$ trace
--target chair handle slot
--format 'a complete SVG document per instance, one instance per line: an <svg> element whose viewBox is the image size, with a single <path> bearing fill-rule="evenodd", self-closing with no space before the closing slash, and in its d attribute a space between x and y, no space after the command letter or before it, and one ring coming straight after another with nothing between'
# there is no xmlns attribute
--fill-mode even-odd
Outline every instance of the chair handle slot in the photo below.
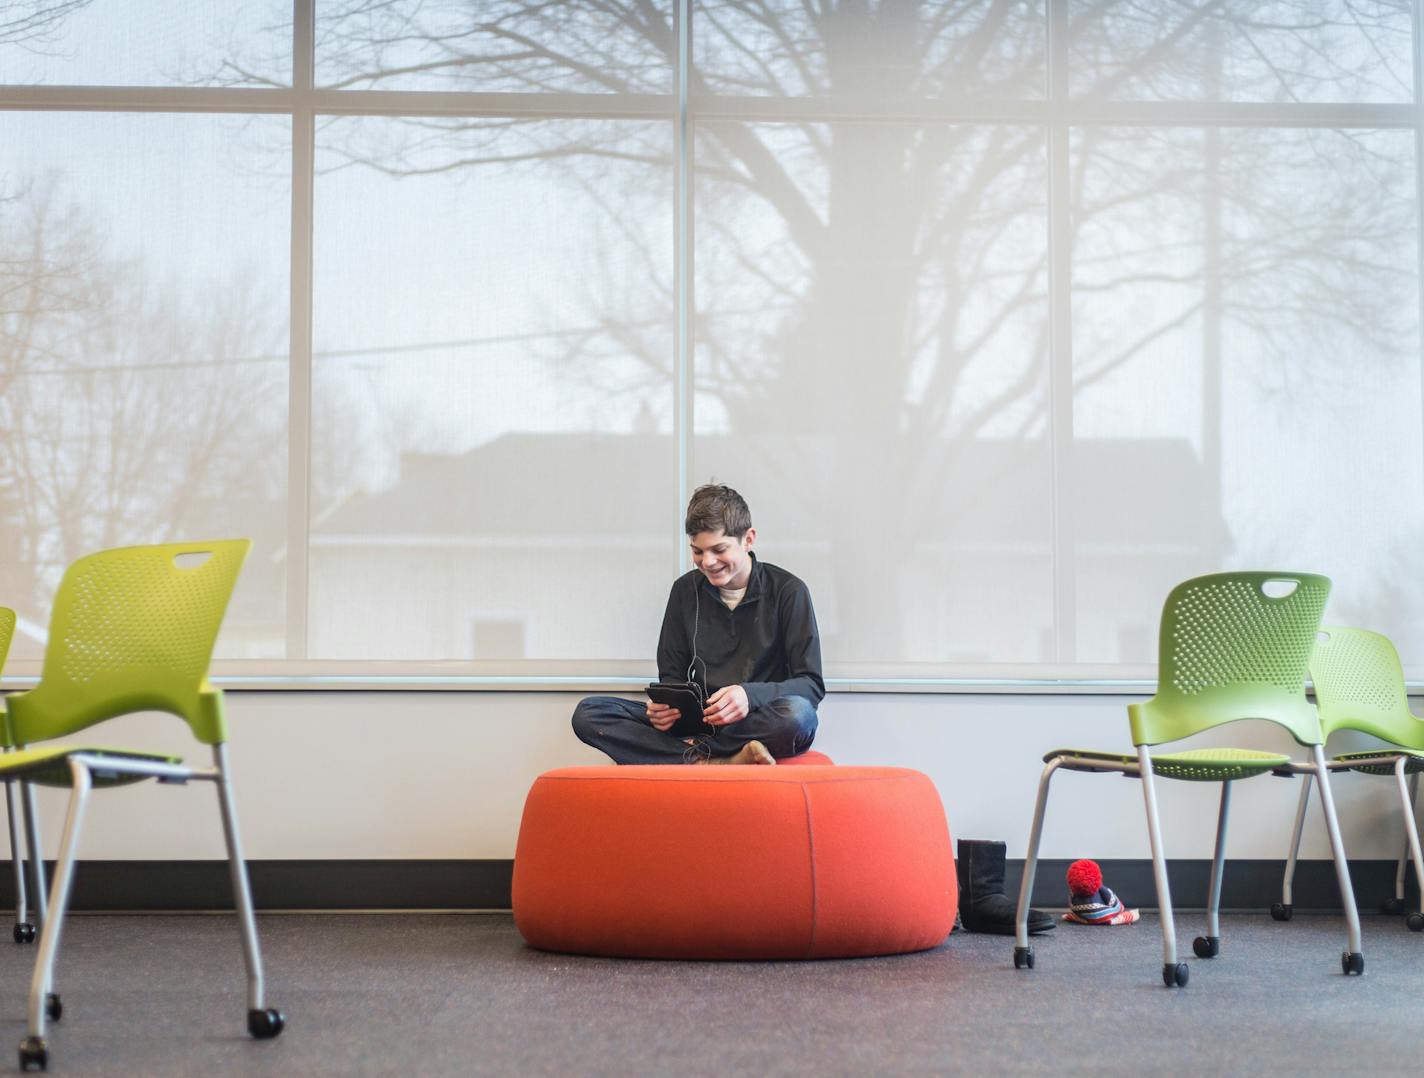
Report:
<svg viewBox="0 0 1424 1078"><path fill-rule="evenodd" d="M1301 583L1297 580L1280 578L1263 581L1261 585L1261 592L1268 598L1278 600L1289 598L1299 587Z"/></svg>

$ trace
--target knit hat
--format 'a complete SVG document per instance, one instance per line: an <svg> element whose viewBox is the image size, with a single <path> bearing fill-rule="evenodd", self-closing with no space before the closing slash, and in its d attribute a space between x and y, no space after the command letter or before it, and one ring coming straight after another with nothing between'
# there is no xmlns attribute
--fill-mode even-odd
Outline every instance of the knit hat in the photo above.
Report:
<svg viewBox="0 0 1424 1078"><path fill-rule="evenodd" d="M1070 866L1066 875L1070 894L1070 910L1062 916L1065 921L1091 925L1116 925L1136 923L1140 917L1139 910L1126 908L1112 890L1103 885L1101 868L1092 860L1078 860Z"/></svg>

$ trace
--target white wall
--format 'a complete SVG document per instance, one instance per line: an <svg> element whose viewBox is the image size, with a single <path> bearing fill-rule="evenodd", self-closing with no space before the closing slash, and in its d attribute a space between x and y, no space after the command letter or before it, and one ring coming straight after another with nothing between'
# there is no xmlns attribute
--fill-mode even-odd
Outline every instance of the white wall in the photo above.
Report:
<svg viewBox="0 0 1424 1078"><path fill-rule="evenodd" d="M567 725L577 694L546 692L373 692L230 692L229 712L239 807L248 857L262 859L385 858L511 858L524 798L533 777L553 767L599 764L604 758L576 741ZM817 746L841 764L913 767L929 774L941 792L953 836L1007 839L1010 857L1023 857L1042 753L1061 746L1113 748L1126 745L1125 697L835 693L825 700ZM80 857L96 859L204 859L224 856L214 796L207 783L180 789L146 785L98 794L86 828ZM1139 782L1062 772L1055 780L1042 851L1045 857L1135 858L1148 856ZM1298 787L1295 781L1263 777L1237 787L1228 857L1283 858ZM1335 787L1352 858L1394 858L1402 835L1391 781L1341 775ZM1185 858L1209 858L1216 813L1216 787L1176 782L1159 785L1168 855ZM99 729L90 744L171 748L197 763L206 757L174 719L156 715L129 718ZM41 791L46 850L53 856L62 822L64 793ZM1319 816L1312 813L1303 857L1329 856ZM1268 748L1278 743L1264 731L1231 743Z"/></svg>

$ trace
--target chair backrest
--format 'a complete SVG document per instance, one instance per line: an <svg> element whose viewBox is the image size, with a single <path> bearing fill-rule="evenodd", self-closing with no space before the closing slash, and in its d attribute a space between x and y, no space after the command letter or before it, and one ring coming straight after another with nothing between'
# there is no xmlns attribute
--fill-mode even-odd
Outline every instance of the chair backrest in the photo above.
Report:
<svg viewBox="0 0 1424 1078"><path fill-rule="evenodd" d="M0 606L0 672L2 672L8 651L11 644L16 624L16 613L11 609Z"/></svg>
<svg viewBox="0 0 1424 1078"><path fill-rule="evenodd" d="M1398 746L1424 750L1424 723L1410 712L1402 667L1395 647L1386 636L1364 630L1339 626L1327 626L1320 629L1309 665L1322 727L1325 736L1338 729L1363 731Z"/></svg>
<svg viewBox="0 0 1424 1078"><path fill-rule="evenodd" d="M0 607L0 673L3 673L4 664L12 641L17 619L14 611L8 608ZM5 735L4 724L0 722L0 745L7 748L11 746ZM0 696L0 714L4 713L4 699Z"/></svg>
<svg viewBox="0 0 1424 1078"><path fill-rule="evenodd" d="M226 739L221 694L208 684L207 673L215 641L236 579L252 542L243 539L119 548L85 556L68 568L56 593L40 683L31 691L8 698L7 730L15 743L22 744L65 735L118 715L149 710L171 712L186 720L198 740L213 745Z"/></svg>
<svg viewBox="0 0 1424 1078"><path fill-rule="evenodd" d="M1283 725L1303 746L1323 743L1318 715L1303 693L1307 666L1330 589L1330 581L1323 576L1293 572L1247 571L1212 574L1177 584L1164 603L1160 630L1158 691L1150 701L1128 706L1133 743L1151 745L1177 740L1226 723L1246 719L1264 719Z"/></svg>

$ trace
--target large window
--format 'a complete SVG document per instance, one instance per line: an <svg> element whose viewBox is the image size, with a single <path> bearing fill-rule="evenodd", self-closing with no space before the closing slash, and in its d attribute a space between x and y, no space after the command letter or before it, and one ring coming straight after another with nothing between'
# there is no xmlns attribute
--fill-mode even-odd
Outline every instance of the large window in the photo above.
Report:
<svg viewBox="0 0 1424 1078"><path fill-rule="evenodd" d="M1226 567L1323 571L1336 581L1329 617L1382 630L1424 671L1424 373L1420 337L1419 14L1407 0L862 0L276 0L228 5L116 0L18 0L0 19L0 600L22 617L10 673L34 672L57 574L79 554L107 545L237 533L256 539L219 652L226 673L541 682L648 674L668 581L686 566L680 511L691 488L712 478L739 487L752 503L762 556L804 576L816 600L832 679L921 685L1150 677L1161 598L1177 579Z"/></svg>

